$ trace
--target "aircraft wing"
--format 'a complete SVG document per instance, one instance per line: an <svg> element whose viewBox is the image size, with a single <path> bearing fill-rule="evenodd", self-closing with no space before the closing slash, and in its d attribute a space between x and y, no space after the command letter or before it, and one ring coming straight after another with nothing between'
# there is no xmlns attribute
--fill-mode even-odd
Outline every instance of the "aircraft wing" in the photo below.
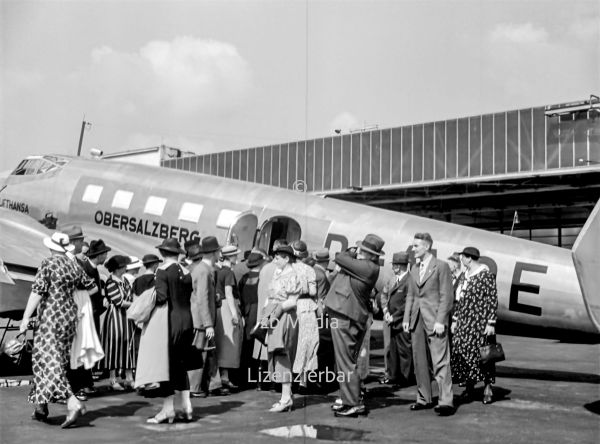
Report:
<svg viewBox="0 0 600 444"><path fill-rule="evenodd" d="M34 276L42 260L49 255L48 249L43 244L43 238L48 236L52 233L36 220L26 215L5 209L0 208L0 261L2 262L0 276L0 316L11 317L18 312L23 311L27 302Z"/></svg>

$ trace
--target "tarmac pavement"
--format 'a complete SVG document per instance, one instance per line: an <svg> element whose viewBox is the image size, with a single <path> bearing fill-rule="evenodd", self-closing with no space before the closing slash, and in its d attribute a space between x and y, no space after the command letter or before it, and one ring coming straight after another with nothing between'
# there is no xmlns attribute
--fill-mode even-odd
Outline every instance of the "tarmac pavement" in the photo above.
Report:
<svg viewBox="0 0 600 444"><path fill-rule="evenodd" d="M368 417L350 418L335 418L330 409L335 393L328 395L295 396L295 411L288 413L272 413L266 412L279 397L277 393L250 390L224 397L193 398L194 416L193 422L155 425L144 422L160 410L161 399L144 398L133 392L126 393L105 391L86 402L88 413L77 421L77 427L62 431L58 425L64 420L66 405L50 405L49 425L30 420L32 408L26 400L29 387L21 386L0 388L0 443L172 443L271 443L330 442L473 443L600 443L600 346L596 344L572 344L548 340L498 335L508 359L498 365L494 404L485 406L481 402L481 384L478 391L479 398L469 404L459 405L456 414L450 417L439 417L431 410L412 412L407 409L416 397L415 386L392 391L391 387L379 385L375 379L370 383L367 404L370 411ZM372 351L371 370L375 376L382 371L382 349ZM455 385L455 396L463 390Z"/></svg>

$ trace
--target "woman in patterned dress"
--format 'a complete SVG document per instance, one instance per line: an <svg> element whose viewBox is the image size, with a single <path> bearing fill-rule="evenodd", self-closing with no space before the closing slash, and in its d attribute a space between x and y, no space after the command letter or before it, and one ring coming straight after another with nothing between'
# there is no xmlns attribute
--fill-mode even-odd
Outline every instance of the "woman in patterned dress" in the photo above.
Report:
<svg viewBox="0 0 600 444"><path fill-rule="evenodd" d="M71 345L77 329L77 306L72 296L77 286L93 292L95 288L94 282L76 263L66 256L66 252L74 250L67 235L58 232L43 240L45 246L51 250L52 255L43 260L36 275L20 327L21 333L26 331L32 314L37 307L38 322L34 334L33 352L32 356L33 386L27 400L36 405L32 418L43 422L48 416L48 402L67 401L68 415L61 427L66 428L73 424L78 416L85 413L84 405L76 398L66 377L66 373L70 360Z"/></svg>
<svg viewBox="0 0 600 444"><path fill-rule="evenodd" d="M273 382L282 384L281 398L269 411L274 413L293 409L292 386L292 368L295 358L298 330L296 312L296 303L301 290L301 284L296 272L291 264L295 261L292 247L288 245L280 245L274 249L274 257L273 262L276 267L272 280L269 285L267 304L262 313L270 313L268 324L267 344L269 367L269 373Z"/></svg>
<svg viewBox="0 0 600 444"><path fill-rule="evenodd" d="M102 331L102 338L105 357L102 363L102 368L110 370L110 384L113 390L121 391L125 389L117 380L117 375L124 370L126 374L126 384L133 387L133 372L137 359L132 342L135 331L135 324L126 318L126 310L131 305L132 299L129 282L123 276L129 261L126 256L114 255L104 265L111 274L107 280L105 288L105 296L109 303L108 309L105 315Z"/></svg>
<svg viewBox="0 0 600 444"><path fill-rule="evenodd" d="M453 335L453 344L451 358L451 367L454 383L464 384L466 388L461 397L464 401L472 399L474 386L477 382L483 381L485 385L483 403L488 404L492 402L492 385L495 381L495 368L494 364L483 365L480 361L480 347L484 345L490 336L494 335L498 304L496 282L496 278L485 265L479 262L480 255L479 250L473 247L466 247L460 254L461 261L467 270L463 282L459 288L460 297L454 309L453 320L451 327Z"/></svg>

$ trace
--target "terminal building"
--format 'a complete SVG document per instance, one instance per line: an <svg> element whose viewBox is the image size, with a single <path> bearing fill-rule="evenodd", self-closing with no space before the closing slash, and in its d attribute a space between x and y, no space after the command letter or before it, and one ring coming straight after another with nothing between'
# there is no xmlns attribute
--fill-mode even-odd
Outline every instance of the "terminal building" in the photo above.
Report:
<svg viewBox="0 0 600 444"><path fill-rule="evenodd" d="M600 100L594 95L588 100L381 129L353 132L314 139L162 160L162 166L286 188L418 215L505 234L562 247L570 248L600 196Z"/></svg>

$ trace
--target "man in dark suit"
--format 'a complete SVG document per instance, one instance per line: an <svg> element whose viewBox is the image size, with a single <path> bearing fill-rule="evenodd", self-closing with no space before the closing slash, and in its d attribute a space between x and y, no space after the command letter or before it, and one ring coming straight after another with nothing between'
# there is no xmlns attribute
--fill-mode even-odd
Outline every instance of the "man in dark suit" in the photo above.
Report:
<svg viewBox="0 0 600 444"><path fill-rule="evenodd" d="M439 387L439 401L434 410L443 417L454 413L449 344L448 339L448 316L453 304L453 293L450 269L447 263L434 257L431 251L433 241L429 233L418 233L414 235L413 248L414 254L420 265L413 268L411 274L414 282L411 282L407 298L403 322L404 331L412 333L413 356L418 390L416 403L409 408L414 411L433 407L431 382L427 356L429 349L432 363L434 377Z"/></svg>
<svg viewBox="0 0 600 444"><path fill-rule="evenodd" d="M388 372L389 382L403 386L409 386L412 375L412 350L410 333L404 331L402 326L409 287L409 281L413 279L408 270L409 256L407 252L399 252L393 254L392 265L394 276L382 286L381 303L384 315L383 319L390 329L390 343L387 350Z"/></svg>
<svg viewBox="0 0 600 444"><path fill-rule="evenodd" d="M369 315L372 310L371 292L375 285L379 274L378 258L383 254L382 248L385 241L375 234L368 234L363 241L357 244L356 258L351 252L340 253L336 256L335 263L339 266L340 270L332 284L326 299L325 305L331 320L330 325L339 380L342 404L335 403L332 407L336 416L355 417L360 414L366 414L366 409L360 398L360 377L357 370L357 359L366 332Z"/></svg>

